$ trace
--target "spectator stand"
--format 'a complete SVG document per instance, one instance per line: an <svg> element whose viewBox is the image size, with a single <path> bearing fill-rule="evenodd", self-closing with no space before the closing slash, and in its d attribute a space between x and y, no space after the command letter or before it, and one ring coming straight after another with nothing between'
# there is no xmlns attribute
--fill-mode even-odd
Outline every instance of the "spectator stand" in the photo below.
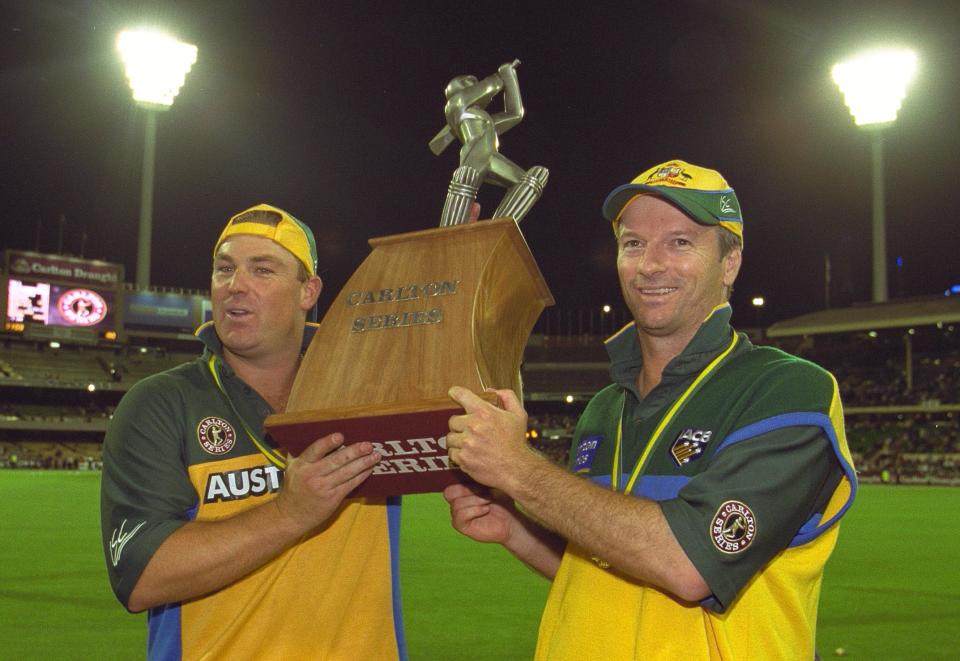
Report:
<svg viewBox="0 0 960 661"><path fill-rule="evenodd" d="M836 375L844 403L848 439L863 482L960 485L960 309L960 297L940 297L821 311L772 325L766 332L772 342L821 365Z"/></svg>
<svg viewBox="0 0 960 661"><path fill-rule="evenodd" d="M194 339L141 340L137 345L105 341L97 344L29 339L17 334L2 334L0 338L0 468L41 468L96 469L100 467L102 438L114 409L124 393L140 379L194 358L200 346Z"/></svg>
<svg viewBox="0 0 960 661"><path fill-rule="evenodd" d="M824 366L837 376L845 406L848 436L863 481L960 485L960 299L956 297L827 310L772 325L759 341L775 344ZM194 339L153 337L145 333L130 336L128 342L91 345L40 342L9 334L0 335L0 467L98 467L103 432L121 395L140 379L194 358L199 349ZM553 311L540 322L526 347L522 369L525 405L530 415L528 434L530 444L558 463L565 464L577 418L592 395L609 383L608 362L602 342L626 320L621 310L609 315L565 314Z"/></svg>

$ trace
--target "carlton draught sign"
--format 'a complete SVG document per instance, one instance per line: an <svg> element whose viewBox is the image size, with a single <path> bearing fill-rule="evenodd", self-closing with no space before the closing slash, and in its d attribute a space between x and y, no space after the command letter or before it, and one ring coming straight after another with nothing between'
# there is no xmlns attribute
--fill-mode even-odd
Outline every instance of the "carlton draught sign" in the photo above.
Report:
<svg viewBox="0 0 960 661"><path fill-rule="evenodd" d="M119 289L122 285L124 277L123 265L96 260L87 260L57 255L49 255L27 251L7 250L6 255L7 273L12 277L27 279L85 284L98 288Z"/></svg>

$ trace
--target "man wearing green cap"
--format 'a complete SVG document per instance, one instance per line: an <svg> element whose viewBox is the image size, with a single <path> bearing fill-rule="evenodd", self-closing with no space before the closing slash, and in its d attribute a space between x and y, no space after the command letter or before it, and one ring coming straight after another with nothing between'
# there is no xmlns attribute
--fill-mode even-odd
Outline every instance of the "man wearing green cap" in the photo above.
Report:
<svg viewBox="0 0 960 661"><path fill-rule="evenodd" d="M316 327L305 320L320 294L315 237L309 227L281 209L263 203L231 217L214 247L211 289L213 320L197 331L206 349L199 359L138 382L118 405L105 438L101 502L102 535L110 582L120 602L134 613L148 609L149 659L211 658L248 659L275 658L396 659L405 657L397 579L395 572L400 501L345 499L348 493L366 479L379 459L368 442L345 447L340 433L318 439L295 459L284 456L264 435L262 422L269 413L284 410L303 353Z"/></svg>
<svg viewBox="0 0 960 661"><path fill-rule="evenodd" d="M717 171L674 160L654 167L611 192L602 207L618 242L617 267L623 294L635 320L607 341L613 383L594 396L576 425L568 472L551 464L525 444L526 412L511 391L499 391L499 409L459 386L450 395L465 407L465 415L452 417L447 441L451 459L489 490L459 485L447 488L454 528L477 540L499 543L553 582L541 623L536 659L813 659L821 574L838 536L838 520L852 502L857 482L846 442L836 381L820 367L772 348L757 346L731 328L728 298L742 262L743 220L735 192Z"/></svg>

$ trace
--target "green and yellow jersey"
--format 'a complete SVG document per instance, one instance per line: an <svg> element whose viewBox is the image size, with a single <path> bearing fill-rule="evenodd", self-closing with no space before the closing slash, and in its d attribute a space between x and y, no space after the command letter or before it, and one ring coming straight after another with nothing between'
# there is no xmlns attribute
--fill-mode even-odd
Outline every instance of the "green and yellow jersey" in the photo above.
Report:
<svg viewBox="0 0 960 661"><path fill-rule="evenodd" d="M687 603L662 590L629 577L574 544L568 545L551 590L541 624L536 659L813 659L820 586L824 565L836 543L839 519L852 502L857 482L845 437L836 381L818 366L772 348L755 346L729 326L730 307L717 307L682 354L667 365L660 385L641 399L635 382L642 365L636 328L631 324L607 342L614 382L592 400L579 421L571 450L571 470L607 488L658 501L672 532L713 593L701 603Z"/></svg>
<svg viewBox="0 0 960 661"><path fill-rule="evenodd" d="M105 438L101 504L103 542L111 584L119 600L125 605L140 575L163 540L186 522L221 519L275 498L283 483L283 469L275 464L275 450L262 436L263 420L273 410L254 390L242 382L220 357L221 345L211 325L199 332L207 348L201 358L137 383L119 403ZM148 658L153 659L245 658L254 659L405 659L398 577L399 499L348 499L320 532L306 537L272 561L233 584L205 597L155 608L148 613ZM313 334L309 326L304 347Z"/></svg>

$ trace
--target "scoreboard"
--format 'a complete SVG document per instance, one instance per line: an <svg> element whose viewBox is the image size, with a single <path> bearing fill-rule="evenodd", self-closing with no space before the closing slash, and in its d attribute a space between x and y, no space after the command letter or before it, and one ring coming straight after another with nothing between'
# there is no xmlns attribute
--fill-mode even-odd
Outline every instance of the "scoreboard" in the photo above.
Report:
<svg viewBox="0 0 960 661"><path fill-rule="evenodd" d="M6 271L0 282L0 308L5 311L3 331L22 334L29 339L68 339L83 342L114 341L130 334L184 335L191 338L195 328L210 318L210 299L201 292L135 291L124 284L124 269L121 264L17 250L7 250L5 255Z"/></svg>
<svg viewBox="0 0 960 661"><path fill-rule="evenodd" d="M6 276L3 289L5 316L3 330L41 336L58 336L94 340L102 338L115 339L123 327L122 308L123 265L26 251L6 250Z"/></svg>
<svg viewBox="0 0 960 661"><path fill-rule="evenodd" d="M6 321L8 325L26 324L30 322L53 326L90 328L102 331L116 329L115 308L116 295L114 291L40 281L30 281L7 278L7 304Z"/></svg>

